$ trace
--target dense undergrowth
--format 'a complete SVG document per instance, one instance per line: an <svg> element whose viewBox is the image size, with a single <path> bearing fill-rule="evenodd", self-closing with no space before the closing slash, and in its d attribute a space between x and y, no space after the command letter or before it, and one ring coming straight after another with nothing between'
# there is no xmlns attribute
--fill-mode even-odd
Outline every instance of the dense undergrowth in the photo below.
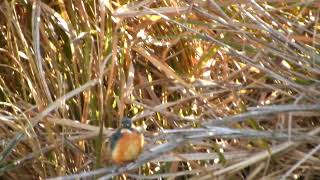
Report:
<svg viewBox="0 0 320 180"><path fill-rule="evenodd" d="M122 179L252 179L320 179L319 131L320 89L320 34L320 3L316 1L271 1L215 1L167 0L145 1L82 1L18 0L0 2L0 154L0 175L6 179L43 179L64 176L98 178L108 178L112 176ZM104 151L105 143L113 129L119 126L119 120L125 116L132 117L145 134L147 141L144 152L135 163L118 168L109 163Z"/></svg>

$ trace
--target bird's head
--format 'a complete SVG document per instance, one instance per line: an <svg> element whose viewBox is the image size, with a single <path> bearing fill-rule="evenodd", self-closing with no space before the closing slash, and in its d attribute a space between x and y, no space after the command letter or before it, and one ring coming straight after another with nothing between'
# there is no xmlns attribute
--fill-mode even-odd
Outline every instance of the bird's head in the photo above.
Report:
<svg viewBox="0 0 320 180"><path fill-rule="evenodd" d="M125 116L122 120L121 124L122 128L124 128L131 129L132 127L132 120L130 118L126 117Z"/></svg>

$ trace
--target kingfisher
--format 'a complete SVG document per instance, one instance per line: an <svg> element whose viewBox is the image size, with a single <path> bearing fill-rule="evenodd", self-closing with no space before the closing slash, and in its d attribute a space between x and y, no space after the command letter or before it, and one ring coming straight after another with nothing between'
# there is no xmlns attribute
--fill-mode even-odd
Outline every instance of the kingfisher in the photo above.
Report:
<svg viewBox="0 0 320 180"><path fill-rule="evenodd" d="M109 140L108 148L111 158L112 162L118 165L121 165L135 160L141 153L143 149L144 142L144 138L143 134L138 131L138 130L132 127L132 121L129 117L124 117L121 123L121 127L116 130L111 136Z"/></svg>

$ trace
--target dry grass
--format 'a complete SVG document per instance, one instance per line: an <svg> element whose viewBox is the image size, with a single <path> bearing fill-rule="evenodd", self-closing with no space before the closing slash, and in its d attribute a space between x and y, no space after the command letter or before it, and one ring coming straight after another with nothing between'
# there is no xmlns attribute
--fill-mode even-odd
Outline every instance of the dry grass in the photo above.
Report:
<svg viewBox="0 0 320 180"><path fill-rule="evenodd" d="M39 179L54 178L69 179L85 177L107 179L115 176L119 179L124 179L123 172L130 179L290 179L320 179L319 131L320 89L319 83L320 71L320 4L317 0L305 1L294 0L286 1L215 1L167 0L130 2L126 1L49 1L32 0L28 1L0 1L0 54L0 151L0 174L6 179ZM104 153L104 142L123 116L133 117L136 125L142 126L148 142L143 153L137 161L120 167L110 166Z"/></svg>

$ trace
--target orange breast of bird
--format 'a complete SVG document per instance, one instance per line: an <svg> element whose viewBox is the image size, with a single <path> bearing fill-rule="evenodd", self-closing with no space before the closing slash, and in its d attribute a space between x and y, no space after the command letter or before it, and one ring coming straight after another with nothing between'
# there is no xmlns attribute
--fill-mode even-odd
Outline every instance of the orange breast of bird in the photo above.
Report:
<svg viewBox="0 0 320 180"><path fill-rule="evenodd" d="M117 141L111 152L111 158L113 162L117 164L121 164L135 160L140 154L142 152L144 141L144 136L135 130L123 129L121 131L121 136Z"/></svg>

